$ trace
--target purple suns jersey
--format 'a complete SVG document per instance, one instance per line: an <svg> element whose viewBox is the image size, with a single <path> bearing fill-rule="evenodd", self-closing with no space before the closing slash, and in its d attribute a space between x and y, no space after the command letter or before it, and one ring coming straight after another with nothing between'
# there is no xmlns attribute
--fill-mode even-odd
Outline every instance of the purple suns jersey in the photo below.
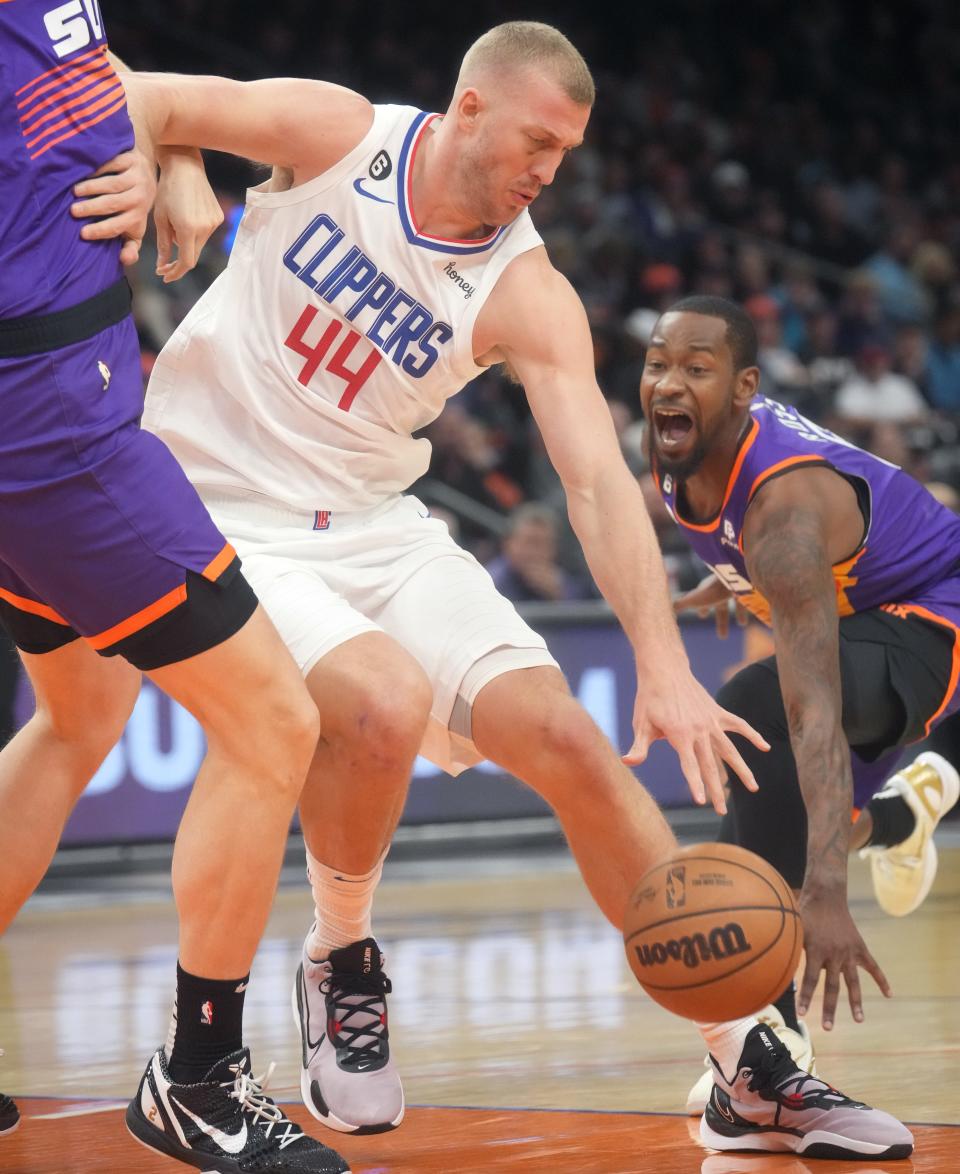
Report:
<svg viewBox="0 0 960 1174"><path fill-rule="evenodd" d="M104 30L97 0L0 0L0 301L0 320L52 312L80 303L117 281L121 277L120 241L86 242L79 237L82 223L71 217L72 187L117 154L133 147L134 137L121 82L107 60Z"/></svg>
<svg viewBox="0 0 960 1174"><path fill-rule="evenodd" d="M655 479L666 506L695 551L736 596L762 622L770 624L770 604L752 585L744 560L742 533L746 511L758 491L768 481L802 466L833 468L855 486L866 518L865 535L858 549L833 568L839 615L879 608L899 614L914 614L952 628L956 634L955 668L960 650L960 518L938 503L925 488L897 467L858 448L800 415L796 410L761 396L751 406L750 422L733 465L719 514L704 523L686 521L677 507L675 478L655 468Z"/></svg>

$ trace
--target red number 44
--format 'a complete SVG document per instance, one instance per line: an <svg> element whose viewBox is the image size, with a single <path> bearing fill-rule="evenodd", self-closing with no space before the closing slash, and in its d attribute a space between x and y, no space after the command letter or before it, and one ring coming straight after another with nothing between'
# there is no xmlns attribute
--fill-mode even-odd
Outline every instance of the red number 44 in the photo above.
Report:
<svg viewBox="0 0 960 1174"><path fill-rule="evenodd" d="M324 371L346 382L346 387L338 402L338 408L349 411L358 393L382 360L382 355L373 348L360 366L353 371L346 365L356 345L364 336L335 320L330 320L316 341L310 344L305 337L319 312L314 306L306 306L283 344L306 360L297 378L306 387L318 369L323 364L335 341L345 330L345 335L324 366Z"/></svg>

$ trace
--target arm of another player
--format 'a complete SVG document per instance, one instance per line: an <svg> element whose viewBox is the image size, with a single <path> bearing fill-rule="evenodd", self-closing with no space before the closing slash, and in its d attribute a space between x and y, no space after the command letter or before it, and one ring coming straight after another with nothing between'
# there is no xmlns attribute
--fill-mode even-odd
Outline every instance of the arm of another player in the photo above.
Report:
<svg viewBox="0 0 960 1174"><path fill-rule="evenodd" d="M340 160L361 141L373 122L373 107L364 97L344 87L316 80L287 78L242 82L220 77L128 72L122 75L130 111L139 137L141 129L149 147L168 146L208 148L291 169L298 184L318 175Z"/></svg>
<svg viewBox="0 0 960 1174"><path fill-rule="evenodd" d="M550 457L564 485L571 523L582 545L596 582L620 619L637 657L638 691L634 714L634 742L625 760L633 764L644 761L650 742L663 736L674 746L695 801L702 803L709 797L718 811L725 810L721 761L727 762L749 788L755 788L754 778L724 730L736 731L766 749L766 743L743 720L721 709L692 676L670 603L663 561L640 489L622 457L610 413L595 378L591 337L583 307L569 283L551 266L542 248L516 258L507 268L481 314L477 336L494 340L496 350L521 379Z"/></svg>
<svg viewBox="0 0 960 1174"><path fill-rule="evenodd" d="M847 856L853 789L849 746L843 729L836 592L829 553L831 502L825 487L829 472L815 469L797 471L772 481L761 490L746 514L743 532L745 558L751 580L770 603L778 671L800 785L807 813L807 864L801 903L806 961L798 1005L801 1015L807 1011L822 969L825 973L823 1027L832 1028L842 979L846 982L853 1019L863 1020L859 966L869 972L885 995L891 994L886 978L867 948L850 915L847 902Z"/></svg>
<svg viewBox="0 0 960 1174"><path fill-rule="evenodd" d="M76 218L95 219L81 228L81 236L88 240L125 238L120 257L123 265L136 262L151 205L155 203L154 216L157 230L158 270L165 282L174 281L193 268L207 239L223 220L220 205L209 186L200 152L194 148L160 147L155 150L161 179L158 186L152 148L140 117L133 118L137 147L111 160L88 179L74 186L75 201L70 210ZM128 66L112 53L107 54L118 74L130 74ZM176 260L171 259L173 242L179 246Z"/></svg>

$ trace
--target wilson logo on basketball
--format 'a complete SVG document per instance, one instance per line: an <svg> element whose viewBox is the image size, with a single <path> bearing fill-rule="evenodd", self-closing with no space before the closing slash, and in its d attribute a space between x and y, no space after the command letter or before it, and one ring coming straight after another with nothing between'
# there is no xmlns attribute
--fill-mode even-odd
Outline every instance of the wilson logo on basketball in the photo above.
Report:
<svg viewBox="0 0 960 1174"><path fill-rule="evenodd" d="M717 926L707 934L700 933L649 944L638 945L634 947L639 965L645 969L664 964L671 960L680 961L688 968L695 969L703 962L716 961L750 952L753 948L746 938L744 931L738 923L728 923L723 926Z"/></svg>

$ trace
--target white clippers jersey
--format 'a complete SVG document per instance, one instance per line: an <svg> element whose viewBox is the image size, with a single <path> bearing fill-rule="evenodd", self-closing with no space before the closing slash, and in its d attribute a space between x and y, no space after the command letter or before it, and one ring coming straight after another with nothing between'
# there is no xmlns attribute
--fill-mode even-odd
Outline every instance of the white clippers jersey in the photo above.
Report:
<svg viewBox="0 0 960 1174"><path fill-rule="evenodd" d="M251 188L227 269L207 291L164 347L150 379L143 425L164 439L197 487L231 488L258 493L298 508L346 511L367 508L404 489L428 469L430 442L411 435L438 416L446 400L481 371L473 359L472 336L477 315L509 261L542 243L526 210L510 225L481 240L447 241L419 231L409 197L414 156L435 117L408 106L376 106L372 127L359 145L331 169L304 185L279 193Z"/></svg>

